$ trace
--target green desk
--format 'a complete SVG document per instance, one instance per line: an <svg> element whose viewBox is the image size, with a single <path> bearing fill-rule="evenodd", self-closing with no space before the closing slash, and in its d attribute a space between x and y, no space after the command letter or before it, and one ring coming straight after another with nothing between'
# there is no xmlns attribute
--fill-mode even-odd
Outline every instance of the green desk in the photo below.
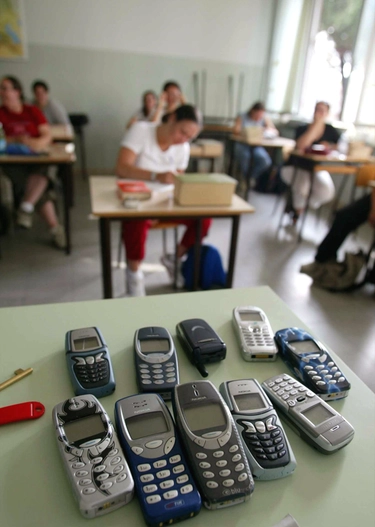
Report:
<svg viewBox="0 0 375 527"><path fill-rule="evenodd" d="M101 400L112 418L115 400L136 392L132 343L134 333L137 328L148 325L166 326L174 336L176 323L186 318L199 317L206 319L218 332L227 344L228 352L226 361L208 366L210 380L217 386L226 379L254 377L260 381L288 370L280 359L273 363L253 364L242 360L232 327L232 309L237 305L256 304L267 312L274 331L294 324L308 329L268 287L252 288L63 304L0 309L0 331L2 338L0 361L0 382L10 377L17 368L35 368L32 374L0 392L0 407L29 400L41 401L46 407L46 414L38 420L12 424L0 427L0 521L2 527L101 527L136 527L145 525L136 498L128 505L101 518L86 520L81 516L75 503L60 461L50 414L54 405L73 395L65 363L64 338L66 330L98 324L106 338L113 362L117 385L115 394ZM202 510L198 516L183 524L191 527L215 525L219 527L271 527L290 512L302 527L324 527L336 524L342 527L369 527L375 524L375 395L335 356L338 363L352 383L352 391L347 399L331 403L355 427L356 434L352 443L332 456L324 456L307 445L285 424L286 430L298 463L295 473L284 479L267 482L256 482L254 494L248 503L217 511ZM190 365L176 340L181 383L200 378L194 367Z"/></svg>

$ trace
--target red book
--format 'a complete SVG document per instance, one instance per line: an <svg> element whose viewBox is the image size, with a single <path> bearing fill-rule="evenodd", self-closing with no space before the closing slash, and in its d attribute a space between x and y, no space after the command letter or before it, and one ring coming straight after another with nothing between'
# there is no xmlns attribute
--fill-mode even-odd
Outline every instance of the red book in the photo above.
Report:
<svg viewBox="0 0 375 527"><path fill-rule="evenodd" d="M117 183L118 192L120 199L124 200L127 199L146 200L151 198L152 193L150 189L145 182L141 181L134 181L119 180Z"/></svg>

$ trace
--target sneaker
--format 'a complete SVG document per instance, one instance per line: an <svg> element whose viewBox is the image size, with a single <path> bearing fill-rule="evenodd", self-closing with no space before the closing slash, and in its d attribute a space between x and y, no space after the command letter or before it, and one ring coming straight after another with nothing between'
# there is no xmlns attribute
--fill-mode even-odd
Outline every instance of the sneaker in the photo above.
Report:
<svg viewBox="0 0 375 527"><path fill-rule="evenodd" d="M134 297L145 296L146 294L145 290L144 277L143 271L139 269L138 271L132 271L128 268L126 268L126 291L129 296Z"/></svg>
<svg viewBox="0 0 375 527"><path fill-rule="evenodd" d="M160 260L163 265L165 266L170 277L173 282L175 281L175 271L176 267L175 262L175 254L167 254L162 256ZM181 259L177 259L177 267L176 286L179 290L184 287L184 279L182 273L182 263Z"/></svg>
<svg viewBox="0 0 375 527"><path fill-rule="evenodd" d="M364 254L360 252L359 254L346 253L344 263L338 264L342 269L333 267L329 268L327 273L321 276L314 278L314 285L333 291L343 291L350 288L355 285L358 276L366 263L366 258Z"/></svg>
<svg viewBox="0 0 375 527"><path fill-rule="evenodd" d="M51 229L52 240L55 246L60 249L65 249L67 244L65 230L63 226L59 224L57 225Z"/></svg>
<svg viewBox="0 0 375 527"><path fill-rule="evenodd" d="M18 209L16 219L16 225L25 229L29 229L32 227L33 219L33 213L26 212L20 209Z"/></svg>
<svg viewBox="0 0 375 527"><path fill-rule="evenodd" d="M309 264L302 265L300 268L300 272L309 276L314 280L319 280L317 279L323 278L328 275L334 275L341 274L344 269L344 266L334 260L330 260L324 263L315 261Z"/></svg>

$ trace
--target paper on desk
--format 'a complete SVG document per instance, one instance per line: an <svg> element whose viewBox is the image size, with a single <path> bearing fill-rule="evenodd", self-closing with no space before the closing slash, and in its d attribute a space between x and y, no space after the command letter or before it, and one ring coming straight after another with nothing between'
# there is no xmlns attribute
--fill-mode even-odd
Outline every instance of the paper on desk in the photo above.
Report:
<svg viewBox="0 0 375 527"><path fill-rule="evenodd" d="M151 207L157 204L162 202L167 201L173 197L174 189L174 184L164 184L159 182L155 182L147 181L147 187L151 190L152 194L150 199L145 200L129 199L124 200L123 204L125 208L131 208L139 210L143 210ZM129 179L129 182L138 180L133 180Z"/></svg>
<svg viewBox="0 0 375 527"><path fill-rule="evenodd" d="M293 517L289 514L286 516L279 522L275 525L272 527L300 527L299 525Z"/></svg>

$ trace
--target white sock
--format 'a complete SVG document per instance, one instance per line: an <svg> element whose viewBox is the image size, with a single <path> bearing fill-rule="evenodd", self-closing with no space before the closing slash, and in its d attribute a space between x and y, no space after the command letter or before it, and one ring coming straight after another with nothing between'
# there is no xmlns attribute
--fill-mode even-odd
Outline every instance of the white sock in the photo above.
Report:
<svg viewBox="0 0 375 527"><path fill-rule="evenodd" d="M22 211L30 214L34 212L34 206L32 203L28 202L22 202L19 207Z"/></svg>

